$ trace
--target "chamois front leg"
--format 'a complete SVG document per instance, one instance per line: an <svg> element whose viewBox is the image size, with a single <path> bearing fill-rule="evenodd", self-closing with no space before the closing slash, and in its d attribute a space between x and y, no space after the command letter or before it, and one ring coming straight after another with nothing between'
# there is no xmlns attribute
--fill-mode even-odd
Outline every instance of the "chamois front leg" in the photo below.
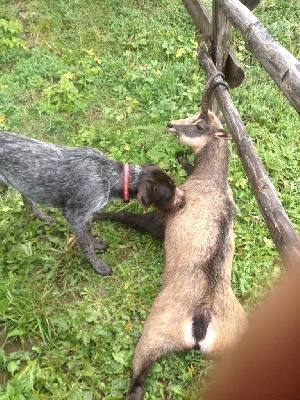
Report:
<svg viewBox="0 0 300 400"><path fill-rule="evenodd" d="M183 153L177 153L176 156L178 162L181 166L186 172L189 177L192 173L194 169L194 168L189 162L185 154Z"/></svg>
<svg viewBox="0 0 300 400"><path fill-rule="evenodd" d="M155 211L143 214L132 213L123 211L114 213L113 212L99 213L93 213L90 221L94 221L109 220L116 221L138 230L149 233L155 238L163 240L165 232L165 223L167 216L166 212L155 210Z"/></svg>
<svg viewBox="0 0 300 400"><path fill-rule="evenodd" d="M0 193L1 195L6 193L6 192L8 189L8 185L7 185L3 182L0 180Z"/></svg>

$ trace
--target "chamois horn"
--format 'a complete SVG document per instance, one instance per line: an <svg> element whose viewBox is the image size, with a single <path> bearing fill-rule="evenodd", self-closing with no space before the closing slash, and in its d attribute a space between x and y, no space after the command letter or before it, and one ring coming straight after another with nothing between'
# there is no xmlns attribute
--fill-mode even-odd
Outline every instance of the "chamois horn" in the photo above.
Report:
<svg viewBox="0 0 300 400"><path fill-rule="evenodd" d="M208 114L208 110L209 100L212 93L215 88L220 85L224 86L228 89L227 85L222 81L215 81L215 77L221 76L223 80L225 77L223 73L219 71L209 77L204 88L202 97L201 106L201 111L202 117L204 117Z"/></svg>

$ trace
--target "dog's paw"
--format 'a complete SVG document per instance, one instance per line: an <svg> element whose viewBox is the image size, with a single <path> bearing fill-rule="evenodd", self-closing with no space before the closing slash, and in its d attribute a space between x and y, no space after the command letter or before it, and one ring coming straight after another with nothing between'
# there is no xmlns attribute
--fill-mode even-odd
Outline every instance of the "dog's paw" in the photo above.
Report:
<svg viewBox="0 0 300 400"><path fill-rule="evenodd" d="M96 273L103 276L112 276L112 272L111 270L105 262L101 260L98 261L98 262L93 265L93 267Z"/></svg>
<svg viewBox="0 0 300 400"><path fill-rule="evenodd" d="M95 238L91 239L93 240L93 245L94 249L99 250L106 250L108 247L108 243L106 241L97 239Z"/></svg>

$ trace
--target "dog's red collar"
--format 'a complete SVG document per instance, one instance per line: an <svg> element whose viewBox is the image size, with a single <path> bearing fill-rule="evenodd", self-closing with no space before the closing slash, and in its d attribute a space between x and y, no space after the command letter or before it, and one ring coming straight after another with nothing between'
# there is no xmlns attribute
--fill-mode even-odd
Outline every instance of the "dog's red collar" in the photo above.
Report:
<svg viewBox="0 0 300 400"><path fill-rule="evenodd" d="M129 173L130 171L129 164L123 164L123 201L124 203L128 203L129 201Z"/></svg>

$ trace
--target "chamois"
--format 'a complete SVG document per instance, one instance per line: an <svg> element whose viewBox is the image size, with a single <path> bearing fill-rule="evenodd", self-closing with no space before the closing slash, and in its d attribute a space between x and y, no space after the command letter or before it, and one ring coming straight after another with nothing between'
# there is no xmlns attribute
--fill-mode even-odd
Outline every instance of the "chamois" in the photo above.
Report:
<svg viewBox="0 0 300 400"><path fill-rule="evenodd" d="M227 141L232 136L224 130L218 117L208 109L209 98L214 88L225 82L214 79L221 74L217 73L208 79L204 89L200 112L195 116L185 120L171 121L167 126L168 133L177 133L180 143L190 146L194 152L195 162L193 171L186 181L179 188L185 192L186 205L176 213L165 213L161 220L165 230L161 226L158 230L160 234L164 231L165 264L161 291L156 298L143 328L142 334L134 353L131 385L125 400L139 400L143 398L144 385L151 367L160 357L174 352L197 348L209 357L214 358L219 356L236 342L247 326L246 313L232 291L231 284L231 273L234 247L233 224L235 209L232 193L227 180L229 159L230 154ZM161 214L154 213L148 214L148 223L153 219L155 228ZM133 220L133 224L145 229L144 221L139 225L137 217Z"/></svg>

